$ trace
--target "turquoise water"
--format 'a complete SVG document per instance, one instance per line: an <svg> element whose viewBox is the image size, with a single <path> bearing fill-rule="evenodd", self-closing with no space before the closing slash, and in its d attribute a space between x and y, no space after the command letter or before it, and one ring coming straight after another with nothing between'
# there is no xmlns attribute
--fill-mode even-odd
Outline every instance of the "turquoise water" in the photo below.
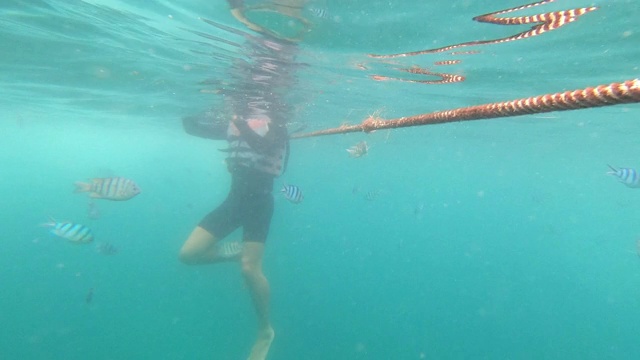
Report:
<svg viewBox="0 0 640 360"><path fill-rule="evenodd" d="M640 262L637 251L640 190L628 188L606 174L608 165L638 168L639 104L594 109L297 140L293 141L288 171L277 181L297 184L305 191L305 202L294 206L278 195L264 265L272 287L272 318L277 335L268 359L637 359L640 355L636 327L640 319ZM204 18L243 30L230 14L225 1L121 1L5 0L0 7L1 86L0 127L0 187L3 231L1 261L0 359L245 359L256 334L254 312L236 264L191 268L177 262L177 251L199 219L226 197L229 181L218 142L194 138L182 132L180 118L215 105L217 96L201 92L207 79L225 79L235 48L197 34L202 33L241 43L241 37L200 20ZM479 54L454 56L444 53L384 60L368 58L367 53L388 54L434 48L462 42L506 37L529 28L476 23L472 17L525 4L519 1L477 2L328 0L309 4L323 14L307 14L316 25L300 44L299 82L292 91L295 122L313 130L357 123L376 111L385 119L594 86L638 78L640 50L639 8L634 0L595 1L563 0L510 15L529 15L595 5L600 8L570 24L539 36L504 44L463 48ZM72 192L74 181L116 175L134 178L144 192L128 202L98 202L100 219L87 218L88 198ZM49 235L40 225L49 217L91 225L98 243L112 243L120 251L111 257L98 254L94 245L73 245ZM413 65L467 76L462 83L432 85L370 79L373 74L421 79L396 70ZM345 149L365 139L371 148L366 158L350 159ZM457 66L433 67L433 61L463 59ZM366 192L379 192L373 202L365 199Z"/></svg>

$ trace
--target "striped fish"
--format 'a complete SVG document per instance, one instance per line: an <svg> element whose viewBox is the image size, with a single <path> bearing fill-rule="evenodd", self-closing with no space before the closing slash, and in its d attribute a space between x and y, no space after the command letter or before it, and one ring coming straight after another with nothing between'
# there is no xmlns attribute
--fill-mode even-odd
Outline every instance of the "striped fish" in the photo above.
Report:
<svg viewBox="0 0 640 360"><path fill-rule="evenodd" d="M83 244L84 243L89 243L93 241L94 237L91 229L83 225L69 222L57 222L51 218L50 221L41 225L43 226L51 228L50 232L55 235L62 238L66 239L71 242Z"/></svg>
<svg viewBox="0 0 640 360"><path fill-rule="evenodd" d="M310 14L317 18L326 19L328 18L328 11L325 9L321 8L310 7L308 10Z"/></svg>
<svg viewBox="0 0 640 360"><path fill-rule="evenodd" d="M93 198L104 199L118 201L122 201L130 199L137 195L141 192L136 183L132 180L121 177L111 177L107 178L94 178L90 180L90 183L78 182L75 183L76 188L75 193L88 192L90 197Z"/></svg>
<svg viewBox="0 0 640 360"><path fill-rule="evenodd" d="M114 255L118 253L119 251L117 247L110 243L101 243L96 245L96 251L101 254L104 255Z"/></svg>
<svg viewBox="0 0 640 360"><path fill-rule="evenodd" d="M608 165L611 170L607 174L617 177L620 182L631 188L640 188L640 175L635 169L631 168L616 168L610 165Z"/></svg>
<svg viewBox="0 0 640 360"><path fill-rule="evenodd" d="M303 199L304 197L301 189L298 187L294 185L289 185L283 184L281 191L286 199L295 204L296 204L300 203Z"/></svg>
<svg viewBox="0 0 640 360"><path fill-rule="evenodd" d="M377 199L380 194L380 190L370 190L372 191L368 191L365 195L365 199L369 201L373 201Z"/></svg>

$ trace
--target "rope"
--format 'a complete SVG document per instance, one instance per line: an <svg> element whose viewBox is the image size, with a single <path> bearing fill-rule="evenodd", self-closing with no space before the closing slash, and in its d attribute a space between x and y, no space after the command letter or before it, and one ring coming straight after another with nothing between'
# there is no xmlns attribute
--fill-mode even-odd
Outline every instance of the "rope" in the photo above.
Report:
<svg viewBox="0 0 640 360"><path fill-rule="evenodd" d="M382 119L378 117L370 116L359 125L344 125L339 127L302 134L292 135L294 139L355 132L363 132L367 133L377 130L466 121L526 115L558 111L573 110L640 102L640 78L619 83L615 83L560 93L549 94L503 102L486 104L387 120Z"/></svg>

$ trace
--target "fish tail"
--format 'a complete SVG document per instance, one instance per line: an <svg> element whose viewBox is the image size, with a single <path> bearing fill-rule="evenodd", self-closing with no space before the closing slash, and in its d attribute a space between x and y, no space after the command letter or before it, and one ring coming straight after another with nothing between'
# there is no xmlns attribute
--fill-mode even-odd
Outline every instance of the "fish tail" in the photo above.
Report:
<svg viewBox="0 0 640 360"><path fill-rule="evenodd" d="M53 217L49 216L48 217L49 221L48 222L39 224L39 226L44 227L54 227L56 224L57 223Z"/></svg>
<svg viewBox="0 0 640 360"><path fill-rule="evenodd" d="M74 185L75 186L74 193L76 193L89 192L91 189L91 184L82 182L75 182Z"/></svg>
<svg viewBox="0 0 640 360"><path fill-rule="evenodd" d="M607 172L607 174L613 175L617 174L618 171L619 170L614 167L608 164L606 165L609 167L611 171Z"/></svg>

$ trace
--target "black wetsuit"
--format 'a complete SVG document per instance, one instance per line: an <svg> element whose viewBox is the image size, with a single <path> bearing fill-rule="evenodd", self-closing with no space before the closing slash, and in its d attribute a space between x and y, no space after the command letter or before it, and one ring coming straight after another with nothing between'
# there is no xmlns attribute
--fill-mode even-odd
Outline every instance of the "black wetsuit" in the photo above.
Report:
<svg viewBox="0 0 640 360"><path fill-rule="evenodd" d="M232 177L230 192L224 202L202 219L199 225L219 239L224 238L239 227L243 226L243 241L265 242L267 237L274 206L274 200L272 192L274 179L272 175L242 166L238 166L234 169L230 169Z"/></svg>

